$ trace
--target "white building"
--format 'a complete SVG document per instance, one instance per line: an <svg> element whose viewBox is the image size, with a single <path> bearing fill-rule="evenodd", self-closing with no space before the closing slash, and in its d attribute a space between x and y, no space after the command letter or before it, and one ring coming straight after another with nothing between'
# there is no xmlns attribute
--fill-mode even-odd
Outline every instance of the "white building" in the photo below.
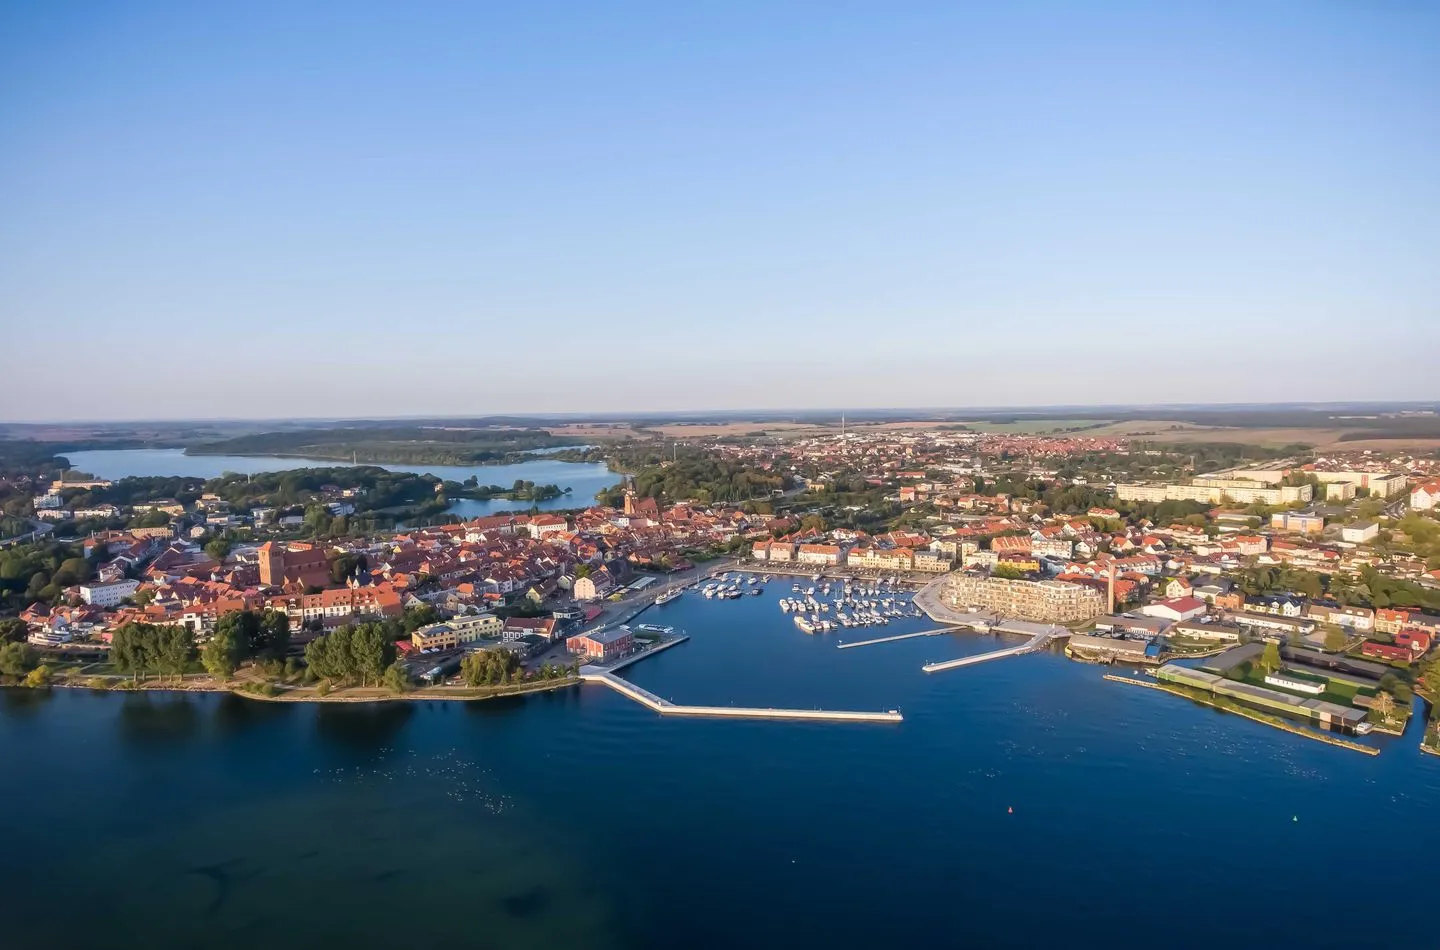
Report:
<svg viewBox="0 0 1440 950"><path fill-rule="evenodd" d="M82 599L87 604L104 608L112 608L118 606L127 598L133 595L139 585L139 581L127 579L103 584L89 584L80 586L79 591Z"/></svg>
<svg viewBox="0 0 1440 950"><path fill-rule="evenodd" d="M1342 539L1347 542L1356 543L1366 543L1378 537L1379 525L1375 522L1360 522L1355 524L1342 527Z"/></svg>
<svg viewBox="0 0 1440 950"><path fill-rule="evenodd" d="M1416 486L1412 491L1410 497L1410 506L1417 510L1432 510L1440 505L1440 480L1435 480Z"/></svg>

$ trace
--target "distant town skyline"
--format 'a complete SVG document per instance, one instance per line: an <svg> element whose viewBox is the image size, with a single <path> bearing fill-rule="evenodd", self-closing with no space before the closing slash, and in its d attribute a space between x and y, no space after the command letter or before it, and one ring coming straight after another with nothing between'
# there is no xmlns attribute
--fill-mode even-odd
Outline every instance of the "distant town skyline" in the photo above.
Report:
<svg viewBox="0 0 1440 950"><path fill-rule="evenodd" d="M81 10L63 5L8 5L0 15L0 297L0 419L16 421L207 419L749 410L1434 399L1433 367L1440 356L1440 113L1440 7L1291 1L1259 6L915 4L896 9L742 3L713 6L628 3L560 12L446 3L414 9L361 1L337 11L265 1L227 9L168 3Z"/></svg>

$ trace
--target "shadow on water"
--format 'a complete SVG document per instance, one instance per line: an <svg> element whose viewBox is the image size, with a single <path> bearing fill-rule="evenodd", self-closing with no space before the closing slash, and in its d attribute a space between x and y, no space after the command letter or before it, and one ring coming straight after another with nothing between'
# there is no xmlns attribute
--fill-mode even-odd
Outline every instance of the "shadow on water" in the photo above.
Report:
<svg viewBox="0 0 1440 950"><path fill-rule="evenodd" d="M294 715L295 709L288 704L250 700L228 692L219 696L214 713L214 723L219 736L233 736L258 727L265 727Z"/></svg>
<svg viewBox="0 0 1440 950"><path fill-rule="evenodd" d="M386 744L405 728L414 714L413 704L402 702L386 702L373 704L320 704L316 705L315 722L317 734L323 739L347 745L366 747Z"/></svg>
<svg viewBox="0 0 1440 950"><path fill-rule="evenodd" d="M51 700L53 691L45 688L37 689L18 687L0 687L0 706L6 714L21 718L34 716Z"/></svg>
<svg viewBox="0 0 1440 950"><path fill-rule="evenodd" d="M199 704L188 695L142 692L126 694L121 704L118 717L120 736L125 739L142 740L190 738L198 734L203 724Z"/></svg>

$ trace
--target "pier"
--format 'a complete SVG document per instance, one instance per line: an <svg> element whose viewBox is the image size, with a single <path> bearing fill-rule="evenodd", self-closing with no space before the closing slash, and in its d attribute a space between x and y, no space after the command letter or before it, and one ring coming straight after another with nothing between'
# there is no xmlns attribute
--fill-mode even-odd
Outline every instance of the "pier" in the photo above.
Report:
<svg viewBox="0 0 1440 950"><path fill-rule="evenodd" d="M579 673L584 682L602 684L662 715L721 718L856 722L901 722L904 717L897 711L875 712L791 709L781 708L747 707L695 706L677 704L664 699L616 675L609 670L594 666L584 666Z"/></svg>
<svg viewBox="0 0 1440 950"><path fill-rule="evenodd" d="M1035 652L1048 646L1052 640L1068 637L1071 632L1065 628L1052 626L1046 627L1021 621L1008 621L991 628L999 632L1028 634L1031 639L1017 646L942 662L931 663L922 666L922 670L928 673L939 672L1012 656Z"/></svg>
<svg viewBox="0 0 1440 950"><path fill-rule="evenodd" d="M912 633L902 634L854 642L837 644L837 649L848 649L899 641L914 638L933 636L949 632L950 628L943 627Z"/></svg>

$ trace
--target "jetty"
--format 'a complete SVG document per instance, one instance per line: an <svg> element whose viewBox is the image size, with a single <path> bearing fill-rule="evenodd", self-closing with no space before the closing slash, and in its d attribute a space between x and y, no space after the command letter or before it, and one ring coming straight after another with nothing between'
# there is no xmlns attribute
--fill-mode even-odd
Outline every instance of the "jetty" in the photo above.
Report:
<svg viewBox="0 0 1440 950"><path fill-rule="evenodd" d="M580 676L585 682L602 684L662 715L717 718L859 722L901 722L904 717L896 710L877 712L793 709L760 707L697 706L677 704L664 699L606 670L591 666L581 667Z"/></svg>
<svg viewBox="0 0 1440 950"><path fill-rule="evenodd" d="M930 663L921 667L927 673L939 672L1012 656L1036 652L1047 647L1053 640L1068 637L1071 631L1062 627L1038 625L1022 621L1007 621L990 628L996 631L1028 635L1029 639L1025 643L1012 647L942 662Z"/></svg>
<svg viewBox="0 0 1440 950"><path fill-rule="evenodd" d="M923 631L877 638L846 643L837 644L837 649L849 649L892 642L915 638L933 636L949 632L950 628L942 627Z"/></svg>

